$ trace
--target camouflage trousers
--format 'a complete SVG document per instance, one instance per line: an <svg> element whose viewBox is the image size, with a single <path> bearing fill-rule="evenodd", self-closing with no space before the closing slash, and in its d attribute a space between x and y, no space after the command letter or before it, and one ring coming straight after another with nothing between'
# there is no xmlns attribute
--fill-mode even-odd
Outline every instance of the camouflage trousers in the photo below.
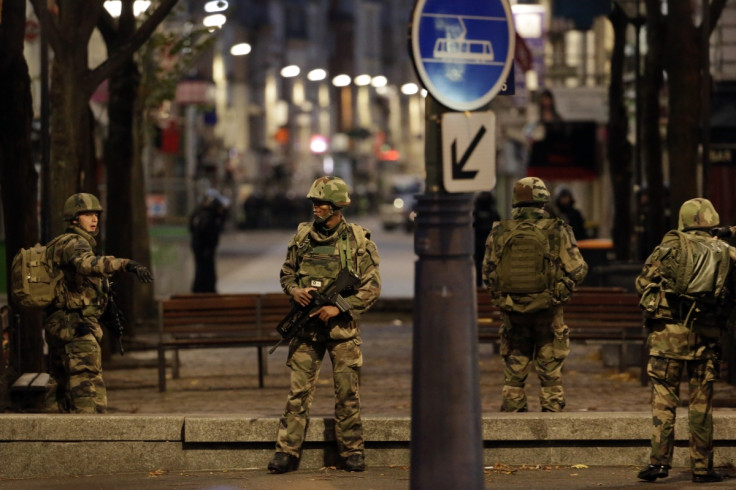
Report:
<svg viewBox="0 0 736 490"><path fill-rule="evenodd" d="M291 344L287 364L291 369L290 389L284 414L280 421L276 445L276 451L300 457L302 447L308 423L309 414L324 354L328 352L332 363L335 398L335 432L340 456L346 458L352 454L363 452L364 446L362 422L360 414L359 375L362 359L359 339L322 342L314 342L301 339L294 339Z"/></svg>
<svg viewBox="0 0 736 490"><path fill-rule="evenodd" d="M713 445L713 429L712 408L713 386L717 376L714 360L679 360L650 356L647 371L652 384L652 413L653 429L651 443L650 464L671 465L675 439L674 429L677 407L679 403L680 382L685 368L689 378L689 407L688 414L690 461L693 474L704 474L712 469Z"/></svg>
<svg viewBox="0 0 736 490"><path fill-rule="evenodd" d="M45 323L46 339L49 349L49 373L54 387L47 400L47 409L53 410L54 403L60 413L105 413L107 405L107 396L102 374L100 342L102 338L102 329L97 319L92 317L81 317L77 312L68 312L61 310L52 314Z"/></svg>
<svg viewBox="0 0 736 490"><path fill-rule="evenodd" d="M528 410L526 394L524 389L526 380L533 362L540 384L540 403L543 411L557 412L562 411L565 405L564 391L562 385L562 363L569 353L569 330L563 319L562 307L556 307L531 314L511 313L504 313L500 344L500 353L504 361L504 385L502 391L502 401L501 412L524 412Z"/></svg>

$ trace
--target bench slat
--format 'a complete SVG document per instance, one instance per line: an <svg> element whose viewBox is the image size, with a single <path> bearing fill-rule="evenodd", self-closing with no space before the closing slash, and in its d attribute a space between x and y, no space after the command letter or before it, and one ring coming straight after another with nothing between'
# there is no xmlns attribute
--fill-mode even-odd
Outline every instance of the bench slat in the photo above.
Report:
<svg viewBox="0 0 736 490"><path fill-rule="evenodd" d="M253 309L257 308L258 304L258 295L249 295L242 297L237 297L233 295L222 297L180 297L176 299L163 300L163 310L176 310L178 309L187 311L211 309L209 310L238 308Z"/></svg>

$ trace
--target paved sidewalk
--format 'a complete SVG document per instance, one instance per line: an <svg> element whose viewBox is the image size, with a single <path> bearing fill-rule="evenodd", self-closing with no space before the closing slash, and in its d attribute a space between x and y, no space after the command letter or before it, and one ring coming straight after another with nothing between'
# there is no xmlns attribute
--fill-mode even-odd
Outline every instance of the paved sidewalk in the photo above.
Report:
<svg viewBox="0 0 736 490"><path fill-rule="evenodd" d="M364 473L350 473L332 468L325 468L318 470L299 470L295 472L279 475L270 474L262 469L219 472L162 472L104 475L26 480L0 480L0 489L17 489L28 490L43 489L66 490L129 490L169 488L207 490L249 489L254 490L404 490L410 488L410 470L405 467L369 467ZM653 488L659 490L706 489L719 489L732 488L736 483L732 478L718 484L693 484L688 470L684 468L673 468L670 477L651 485L636 479L637 467L591 467L549 466L539 467L497 465L484 470L484 488L550 490Z"/></svg>
<svg viewBox="0 0 736 490"><path fill-rule="evenodd" d="M114 414L125 413L151 414L176 413L235 414L254 417L278 417L282 413L289 387L289 371L285 364L287 348L282 346L268 358L268 373L265 378L265 387L259 390L257 382L257 353L255 348L200 349L181 350L181 378L167 380L168 391L158 392L156 351L129 352L122 358L116 355L105 366L104 376L108 387L109 411ZM361 396L364 415L376 417L407 417L411 415L412 353L412 318L406 314L369 314L361 324L362 331L364 364L361 374ZM631 367L624 373L603 364L602 343L575 343L566 362L563 377L567 402L566 411L649 411L650 388L639 383L639 367ZM496 413L501 405L502 363L492 344L480 344L478 348L481 408L483 413ZM324 359L312 410L313 417L332 417L334 410L331 363ZM719 380L715 386L714 404L717 410L736 410L736 387ZM539 381L533 373L528 378L527 396L531 413L539 411ZM688 399L687 387L683 385L681 394L685 407Z"/></svg>

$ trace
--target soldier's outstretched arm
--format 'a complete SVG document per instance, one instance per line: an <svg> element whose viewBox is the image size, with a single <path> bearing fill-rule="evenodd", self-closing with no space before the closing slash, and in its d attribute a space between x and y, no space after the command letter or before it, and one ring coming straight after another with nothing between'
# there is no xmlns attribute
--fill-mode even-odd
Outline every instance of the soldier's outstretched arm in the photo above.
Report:
<svg viewBox="0 0 736 490"><path fill-rule="evenodd" d="M63 256L61 263L71 264L80 275L91 275L110 276L116 272L123 270L129 259L123 259L112 256L96 255L86 240L80 238L69 240L64 246L62 252Z"/></svg>

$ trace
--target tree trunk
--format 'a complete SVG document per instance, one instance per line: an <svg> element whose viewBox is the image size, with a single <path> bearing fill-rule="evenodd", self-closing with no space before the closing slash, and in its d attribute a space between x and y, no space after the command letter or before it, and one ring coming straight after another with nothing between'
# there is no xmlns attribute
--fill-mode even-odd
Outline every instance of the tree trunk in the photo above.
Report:
<svg viewBox="0 0 736 490"><path fill-rule="evenodd" d="M644 213L644 226L643 239L639 246L639 258L643 261L661 240L667 230L673 224L662 218L666 215L662 152L662 139L660 133L660 93L663 83L663 52L667 37L667 33L662 15L659 9L659 0L647 0L647 43L648 47L642 84L642 150L647 182L647 204L639 211Z"/></svg>
<svg viewBox="0 0 736 490"><path fill-rule="evenodd" d="M611 80L609 90L608 156L614 196L614 220L612 233L615 253L618 260L628 260L631 256L631 213L630 206L632 183L632 156L631 145L627 139L628 131L628 120L623 95L624 91L623 82L624 51L626 41L625 37L628 20L618 4L614 4L614 8L609 17L614 30L614 45L611 61Z"/></svg>
<svg viewBox="0 0 736 490"><path fill-rule="evenodd" d="M150 265L150 244L145 202L145 186L139 148L139 138L134 133L135 123L134 110L137 106L136 98L140 79L136 63L131 60L109 80L110 93L109 112L110 124L106 148L107 179L108 185L107 216L107 253L121 257L131 258L143 264ZM140 285L131 275L120 275L116 279L120 305L129 321L127 327L128 334L133 335L135 323L143 318L150 318L152 314L153 288L149 285Z"/></svg>
<svg viewBox="0 0 736 490"><path fill-rule="evenodd" d="M96 177L93 132L93 121L89 107L90 90L86 88L82 75L86 70L87 58L86 54L76 63L55 57L52 68L52 77L50 95L51 107L51 153L49 202L51 236L56 236L64 230L67 224L63 220L63 208L65 200L71 195L78 192L88 192L98 195Z"/></svg>
<svg viewBox="0 0 736 490"><path fill-rule="evenodd" d="M701 103L700 96L701 83L700 78L701 65L699 29L693 23L693 2L687 1L668 2L667 29L668 35L663 58L668 76L669 98L669 115L667 127L667 144L670 163L671 208L673 215L677 214L682 203L699 195L698 184L698 150Z"/></svg>
<svg viewBox="0 0 736 490"><path fill-rule="evenodd" d="M10 265L13 257L21 247L29 247L39 240L37 207L38 185L38 176L33 164L31 140L31 125L33 113L29 72L23 53L23 46L25 26L25 0L4 0L0 5L2 9L2 22L0 26L0 130L0 189L2 193L3 213L5 229L7 282L10 286ZM20 343L20 352L12 351L11 364L21 372L41 372L44 368L42 350L41 319L38 313L26 313L14 308L15 312L21 313L21 328L18 332ZM14 356L21 353L20 358Z"/></svg>
<svg viewBox="0 0 736 490"><path fill-rule="evenodd" d="M107 227L107 252L115 256L131 258L150 267L151 260L145 194L141 153L142 144L136 132L140 104L138 100L140 84L140 74L137 64L130 55L121 68L115 71L109 81L109 129L105 147L105 160L107 167L108 199L107 203L109 223L115 225ZM139 284L131 275L121 275L116 278L119 303L128 321L125 332L129 336L134 336L136 323L145 318L156 316L152 285ZM124 4L116 29L102 30L109 53L114 53L130 38L135 30L135 20L131 4Z"/></svg>

